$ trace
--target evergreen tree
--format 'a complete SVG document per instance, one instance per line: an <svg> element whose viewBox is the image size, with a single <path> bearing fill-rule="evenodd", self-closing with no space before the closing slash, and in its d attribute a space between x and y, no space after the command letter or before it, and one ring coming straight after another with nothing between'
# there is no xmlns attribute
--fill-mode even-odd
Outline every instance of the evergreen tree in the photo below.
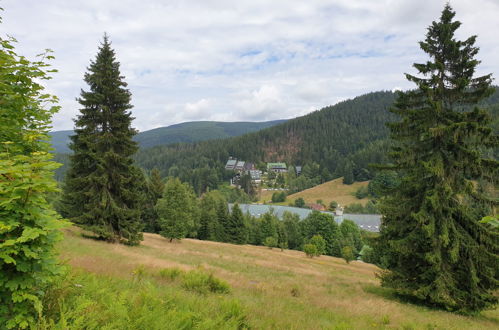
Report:
<svg viewBox="0 0 499 330"><path fill-rule="evenodd" d="M498 161L483 158L483 150L487 147L497 146L497 138L488 126L490 120L488 114L476 106L477 102L492 94L490 74L474 78L475 68L480 62L474 58L478 52L474 36L462 41L456 39L454 35L461 23L454 20L455 13L447 3L439 20L432 23L424 41L420 43L421 48L431 58L424 64L413 64L422 77L406 74L407 79L417 85L417 89L400 93L393 112L401 116L401 121L390 124L391 135L396 144L392 152L393 168L401 174L401 182L383 201L381 210L384 216L381 233L382 250L390 252L385 255L388 271L382 274L382 285L394 288L398 293L414 297L429 304L460 312L476 312L492 306L498 302L493 292L498 286L498 247L499 237L497 232L482 224L474 211L474 205L488 199L476 189L472 181L480 178L497 181Z"/></svg>
<svg viewBox="0 0 499 330"><path fill-rule="evenodd" d="M163 197L157 201L156 210L159 217L160 235L173 241L173 239L180 239L185 238L187 234L194 228L196 211L195 210L195 196L191 188L187 184L183 183L182 184L178 178L170 178L166 184Z"/></svg>
<svg viewBox="0 0 499 330"><path fill-rule="evenodd" d="M40 81L47 80L48 65L40 59L32 62L17 54L13 44L16 40L0 38L0 329L22 329L30 327L36 328L37 316L42 314L42 300L47 288L61 272L55 251L55 244L63 237L59 229L64 225L47 200L48 194L57 192L57 185L53 178L53 171L59 166L51 160L50 146L48 133L52 115L58 111L57 98L45 93ZM45 53L42 58L53 58L50 54Z"/></svg>
<svg viewBox="0 0 499 330"><path fill-rule="evenodd" d="M227 202L224 200L219 200L217 203L217 223L215 235L217 241L223 242L227 242L229 238L228 231L230 216L228 209Z"/></svg>
<svg viewBox="0 0 499 330"><path fill-rule="evenodd" d="M63 203L65 215L83 227L96 233L99 237L111 241L120 241L130 244L138 244L142 239L141 206L143 206L143 197L139 187L144 185L142 173L134 167L132 157L138 148L132 137L137 133L131 126L132 119L130 111L132 107L130 103L131 95L120 73L119 66L107 36L105 35L96 58L92 61L84 78L89 87L89 91L82 91L78 101L82 107L75 121L75 135L71 137L70 147L74 153L71 157L71 165L66 178Z"/></svg>
<svg viewBox="0 0 499 330"><path fill-rule="evenodd" d="M228 235L228 240L233 243L244 244L246 240L246 230L243 215L241 209L237 203L232 206L232 213L230 217L229 225L227 229Z"/></svg>
<svg viewBox="0 0 499 330"><path fill-rule="evenodd" d="M157 168L153 168L147 182L147 194L143 212L142 219L145 225L144 230L149 232L158 233L160 229L158 220L159 218L156 211L155 206L157 202L161 197L164 190L165 185Z"/></svg>

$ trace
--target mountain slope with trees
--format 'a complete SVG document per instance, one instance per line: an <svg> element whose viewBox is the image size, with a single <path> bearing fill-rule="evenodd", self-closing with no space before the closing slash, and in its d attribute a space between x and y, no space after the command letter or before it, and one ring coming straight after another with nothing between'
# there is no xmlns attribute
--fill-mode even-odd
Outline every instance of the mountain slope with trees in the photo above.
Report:
<svg viewBox="0 0 499 330"><path fill-rule="evenodd" d="M187 143L215 139L227 138L241 135L277 125L287 120L272 120L274 121L256 122L231 122L201 121L187 122L153 129L141 132L134 136L133 140L137 142L141 148L147 148L159 145L164 145L183 142ZM55 131L50 133L52 145L56 153L72 153L69 148L70 136L75 134L73 130L65 130L61 131Z"/></svg>
<svg viewBox="0 0 499 330"><path fill-rule="evenodd" d="M230 156L263 165L263 162L282 161L292 165L314 164L315 177L320 177L323 182L342 176L347 176L359 181L367 180L372 177L368 164L384 161L383 150L387 149L388 132L385 123L394 120L394 115L388 111L395 99L392 92L383 91L371 93L327 107L309 114L263 130L233 138L200 142L189 144L182 143L168 146L160 146L140 150L136 158L139 165L146 169L159 168L163 175L177 176L186 181L190 181L196 189L197 180L205 181L202 185L209 187L213 183L224 179L226 175L224 168L225 163Z"/></svg>
<svg viewBox="0 0 499 330"><path fill-rule="evenodd" d="M229 179L230 175L223 167L230 156L257 164L263 169L264 162L283 161L289 165L302 166L309 174L303 181L309 180L315 184L303 183L301 189L294 189L298 191L339 177L344 177L344 183L373 179L374 171L369 164L385 162L390 143L386 123L395 121L397 116L389 111L395 100L395 94L388 91L380 91L367 94L336 104L272 127L233 138L199 142L189 144L183 143L140 150L136 157L138 165L147 170L157 167L165 175L180 177L182 181L190 182L198 193L215 188L219 182ZM493 118L493 122L497 123L499 104L499 93L497 87L493 95L480 103L488 109Z"/></svg>

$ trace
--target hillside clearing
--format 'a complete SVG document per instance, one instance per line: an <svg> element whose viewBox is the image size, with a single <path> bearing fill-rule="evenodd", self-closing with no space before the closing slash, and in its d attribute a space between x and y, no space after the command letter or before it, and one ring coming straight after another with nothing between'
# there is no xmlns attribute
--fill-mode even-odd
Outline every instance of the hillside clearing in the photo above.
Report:
<svg viewBox="0 0 499 330"><path fill-rule="evenodd" d="M186 239L178 243L169 243L166 239L154 234L144 234L145 241L138 247L130 247L82 238L80 229L73 227L65 231L66 238L60 245L61 257L74 267L94 274L130 279L134 270L141 266L149 273L156 274L162 269L176 267L183 270L189 270L201 268L228 282L233 289L228 298L237 300L246 312L248 324L253 328L319 329L323 328L348 329L381 329L385 328L416 329L482 329L499 327L499 310L488 311L476 318L462 316L399 302L387 290L380 288L374 273L379 270L374 266L355 261L348 265L341 259L324 256L312 259L308 258L301 252L245 245L241 246L214 242ZM199 301L217 305L217 296L198 296Z"/></svg>
<svg viewBox="0 0 499 330"><path fill-rule="evenodd" d="M327 207L331 201L335 201L344 206L354 203L360 203L364 205L368 200L367 198L357 199L353 194L361 187L366 187L369 183L368 181L362 182L356 182L350 185L343 184L343 178L339 178L332 180L316 186L291 195L287 196L286 202L281 204L286 205L290 203L294 203L295 200L301 197L308 203L316 203L320 198ZM264 195L262 194L261 200L270 201L272 194L272 190L267 192L271 194Z"/></svg>

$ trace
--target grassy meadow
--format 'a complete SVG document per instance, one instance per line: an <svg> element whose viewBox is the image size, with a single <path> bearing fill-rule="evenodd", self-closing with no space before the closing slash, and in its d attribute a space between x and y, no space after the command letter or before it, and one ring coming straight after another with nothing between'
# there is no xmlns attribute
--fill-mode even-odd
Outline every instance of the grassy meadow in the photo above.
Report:
<svg viewBox="0 0 499 330"><path fill-rule="evenodd" d="M268 329L488 329L499 328L499 310L487 311L476 317L468 317L431 309L403 302L393 296L389 290L380 288L375 274L378 270L375 266L356 261L346 265L344 260L326 256L310 259L302 252L245 245L237 245L188 239L172 243L158 235L145 233L141 246L131 247L84 238L80 229L73 227L65 230L65 238L59 245L61 256L73 269L68 284L57 293L65 299L65 304L52 310L66 309L67 327L60 321L57 327L62 329L80 327L91 329L182 329L199 328L206 329L239 328Z"/></svg>
<svg viewBox="0 0 499 330"><path fill-rule="evenodd" d="M367 186L369 182L368 181L362 182L356 182L350 185L346 185L342 183L343 178L337 178L337 179L329 181L311 188L299 192L291 195L287 196L286 201L282 203L278 203L275 205L287 205L290 203L294 203L295 200L301 197L308 203L314 203L318 200L321 199L325 205L329 205L330 201L335 201L344 206L354 203L360 203L364 205L368 202L368 198L359 199L354 196L355 192L361 187ZM271 202L272 194L276 191L262 190L259 199L259 203L267 203Z"/></svg>

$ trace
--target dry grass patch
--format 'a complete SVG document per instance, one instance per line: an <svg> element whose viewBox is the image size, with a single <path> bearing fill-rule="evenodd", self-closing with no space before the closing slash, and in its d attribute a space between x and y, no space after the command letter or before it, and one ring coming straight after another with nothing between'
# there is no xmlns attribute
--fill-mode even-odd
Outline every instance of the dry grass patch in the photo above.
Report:
<svg viewBox="0 0 499 330"><path fill-rule="evenodd" d="M229 295L240 302L247 312L249 325L258 329L389 329L488 329L499 328L499 310L487 311L477 318L466 317L405 303L390 296L385 289L380 288L374 273L378 270L375 266L355 261L347 265L344 260L326 256L310 259L303 252L242 245L220 243L187 239L177 243L171 243L156 234L145 234L143 244L138 247L115 245L83 238L77 228L70 228L66 233L66 238L61 244L62 255L73 265L94 273L129 276L138 265L144 265L149 272L154 273L163 268L195 269L201 267L215 276L229 283L232 289Z"/></svg>
<svg viewBox="0 0 499 330"><path fill-rule="evenodd" d="M344 206L354 203L362 203L363 205L369 200L366 198L362 199L358 199L353 195L357 190L358 188L367 186L369 182L368 181L362 182L356 182L351 185L346 185L342 183L342 178L336 179L288 196L286 203L292 202L301 197L308 203L314 203L320 199L328 206L331 201L335 201Z"/></svg>

